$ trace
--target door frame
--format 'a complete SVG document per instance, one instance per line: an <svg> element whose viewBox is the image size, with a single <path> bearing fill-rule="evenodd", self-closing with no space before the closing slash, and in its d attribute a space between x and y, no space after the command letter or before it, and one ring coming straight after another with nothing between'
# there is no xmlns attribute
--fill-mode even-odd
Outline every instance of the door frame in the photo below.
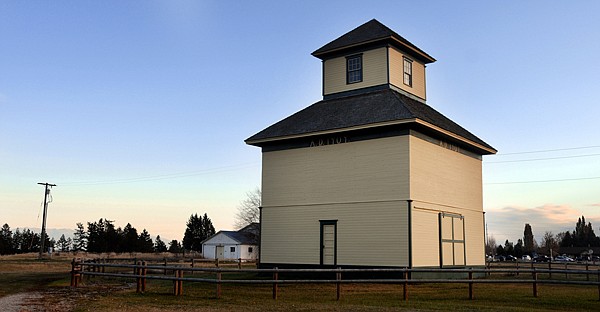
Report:
<svg viewBox="0 0 600 312"><path fill-rule="evenodd" d="M320 265L324 266L324 256L323 252L324 246L324 232L323 230L325 225L333 225L334 227L334 258L332 266L338 265L337 264L337 224L338 220L319 220L320 226ZM331 264L326 264L329 265Z"/></svg>

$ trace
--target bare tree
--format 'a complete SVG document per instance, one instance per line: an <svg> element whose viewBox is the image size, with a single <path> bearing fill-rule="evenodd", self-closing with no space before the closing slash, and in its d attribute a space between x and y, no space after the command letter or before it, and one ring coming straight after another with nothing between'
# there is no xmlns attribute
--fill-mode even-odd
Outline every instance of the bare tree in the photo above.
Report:
<svg viewBox="0 0 600 312"><path fill-rule="evenodd" d="M488 237L487 241L485 248L485 251L486 255L491 255L491 256L495 255L497 245L494 236L489 236L489 239Z"/></svg>
<svg viewBox="0 0 600 312"><path fill-rule="evenodd" d="M235 226L238 230L252 223L259 223L260 213L259 207L261 206L261 191L258 187L252 191L246 193L246 197L240 204L237 208L237 212L235 218Z"/></svg>
<svg viewBox="0 0 600 312"><path fill-rule="evenodd" d="M544 235L541 242L541 250L545 253L549 254L551 257L550 253L552 250L552 253L557 253L558 251L559 244L558 235L556 236L552 234L554 233L546 231Z"/></svg>

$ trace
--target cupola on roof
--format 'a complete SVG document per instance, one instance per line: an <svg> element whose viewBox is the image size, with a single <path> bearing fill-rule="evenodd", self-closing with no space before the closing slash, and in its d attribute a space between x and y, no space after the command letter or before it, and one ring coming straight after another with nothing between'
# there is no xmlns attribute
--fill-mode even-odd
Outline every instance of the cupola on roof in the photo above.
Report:
<svg viewBox="0 0 600 312"><path fill-rule="evenodd" d="M425 63L433 63L435 59L378 21L373 19L323 46L311 54L323 60L324 80L336 86L325 92L323 99L268 127L247 139L245 143L269 149L280 147L293 148L304 146L308 138L334 134L383 133L390 130L414 130L443 140L479 155L495 154L497 150L467 130L426 104L424 95L414 91L418 81L422 84L424 92L425 74ZM360 82L347 82L348 58L355 57L354 53L359 53L361 60L360 69L365 71ZM406 74L406 63L416 70L410 72L409 86L402 78L402 73ZM420 70L418 80L417 75L417 67ZM324 82L325 90L328 83Z"/></svg>
<svg viewBox="0 0 600 312"><path fill-rule="evenodd" d="M333 55L347 52L348 50L359 49L368 46L383 44L390 44L411 53L413 57L417 58L426 64L437 61L435 59L401 36L375 19L373 19L345 34L327 44L313 52L312 55L321 59L325 59Z"/></svg>

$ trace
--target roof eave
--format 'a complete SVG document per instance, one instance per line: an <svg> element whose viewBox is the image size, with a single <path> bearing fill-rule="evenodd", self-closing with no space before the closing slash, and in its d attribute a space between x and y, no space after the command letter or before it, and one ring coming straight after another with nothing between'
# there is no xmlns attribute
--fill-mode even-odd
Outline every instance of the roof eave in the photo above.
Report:
<svg viewBox="0 0 600 312"><path fill-rule="evenodd" d="M483 145L468 139L418 118L410 118L406 119L384 122L375 123L357 126L342 128L319 131L309 132L300 134L272 137L252 140L250 139L245 140L246 144L260 147L263 143L268 143L285 140L301 138L313 136L332 134L349 131L365 129L386 126L404 124L415 123L426 127L436 132L452 138L476 149L481 152L482 155L496 154L498 151L493 148Z"/></svg>
<svg viewBox="0 0 600 312"><path fill-rule="evenodd" d="M320 49L315 51L310 54L322 60L328 58L328 56L337 54L342 52L346 50L351 50L362 46L366 46L372 44L380 42L384 42L388 41L402 48L407 49L412 52L421 59L422 59L425 64L432 63L436 61L436 59L432 57L412 44L408 44L404 42L393 36L388 36L374 39L340 47L319 52Z"/></svg>

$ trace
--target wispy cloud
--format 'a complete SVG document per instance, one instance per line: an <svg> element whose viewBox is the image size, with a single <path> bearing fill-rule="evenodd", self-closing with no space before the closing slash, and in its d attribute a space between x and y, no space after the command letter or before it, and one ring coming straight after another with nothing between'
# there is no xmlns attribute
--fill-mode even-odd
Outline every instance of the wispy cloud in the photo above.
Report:
<svg viewBox="0 0 600 312"><path fill-rule="evenodd" d="M591 204L588 206L595 207L600 207L600 203L594 203L596 204Z"/></svg>
<svg viewBox="0 0 600 312"><path fill-rule="evenodd" d="M488 233L496 238L498 243L502 243L507 239L513 242L522 237L525 223L529 223L532 227L535 237L539 240L547 230L556 234L568 230L573 230L578 219L584 214L587 222L591 222L594 227L600 226L600 214L589 215L578 209L574 208L569 205L546 204L538 207L531 207L509 206L499 209L495 209L487 211L486 216L486 221L488 225Z"/></svg>

